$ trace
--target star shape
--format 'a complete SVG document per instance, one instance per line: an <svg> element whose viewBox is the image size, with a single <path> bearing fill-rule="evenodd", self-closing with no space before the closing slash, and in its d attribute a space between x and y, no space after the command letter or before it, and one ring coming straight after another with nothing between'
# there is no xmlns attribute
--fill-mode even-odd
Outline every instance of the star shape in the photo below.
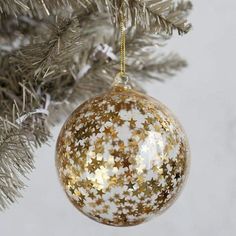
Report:
<svg viewBox="0 0 236 236"><path fill-rule="evenodd" d="M126 166L128 169L131 164L129 160L127 159L129 158L124 158L122 162L124 169Z"/></svg>
<svg viewBox="0 0 236 236"><path fill-rule="evenodd" d="M120 205L121 204L125 204L126 200L125 202L125 197L124 197L120 199L119 200Z"/></svg>
<svg viewBox="0 0 236 236"><path fill-rule="evenodd" d="M129 182L127 186L129 188L127 189L132 189L133 191L134 187L135 184L131 182Z"/></svg>
<svg viewBox="0 0 236 236"><path fill-rule="evenodd" d="M104 193L102 189L98 190L97 189L97 194L102 197L105 193Z"/></svg>
<svg viewBox="0 0 236 236"><path fill-rule="evenodd" d="M136 120L132 118L127 122L129 122L129 126L131 130L132 129L136 128Z"/></svg>
<svg viewBox="0 0 236 236"><path fill-rule="evenodd" d="M122 165L123 164L119 161L115 160L114 168L115 167L119 169Z"/></svg>
<svg viewBox="0 0 236 236"><path fill-rule="evenodd" d="M92 200L96 198L93 192L89 192L88 197L92 199Z"/></svg>

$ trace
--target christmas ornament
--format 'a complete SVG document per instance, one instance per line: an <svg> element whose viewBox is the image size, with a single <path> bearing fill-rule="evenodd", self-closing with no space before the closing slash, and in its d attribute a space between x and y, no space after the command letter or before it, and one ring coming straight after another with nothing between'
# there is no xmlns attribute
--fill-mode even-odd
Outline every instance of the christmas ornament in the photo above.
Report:
<svg viewBox="0 0 236 236"><path fill-rule="evenodd" d="M181 126L165 106L158 101L145 95L141 94L126 86L118 84L105 94L91 99L77 108L68 119L64 125L58 138L56 163L60 179L67 195L71 201L78 209L91 218L102 223L119 226L139 224L154 215L162 212L171 205L178 195L183 185L188 170L189 154L187 141Z"/></svg>
<svg viewBox="0 0 236 236"><path fill-rule="evenodd" d="M112 88L103 94L87 101L77 108L66 121L61 131L57 142L56 153L56 165L61 183L69 199L77 209L89 217L101 223L116 226L124 226L137 225L166 210L177 197L185 181L189 165L189 152L187 140L180 124L166 107L157 100L133 90L128 84L125 72L125 43L124 30L121 30L121 72Z"/></svg>

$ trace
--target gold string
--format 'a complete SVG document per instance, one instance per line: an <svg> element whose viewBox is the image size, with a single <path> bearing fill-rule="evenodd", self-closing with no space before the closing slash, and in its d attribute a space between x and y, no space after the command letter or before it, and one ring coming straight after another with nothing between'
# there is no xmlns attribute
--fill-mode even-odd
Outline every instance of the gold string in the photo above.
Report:
<svg viewBox="0 0 236 236"><path fill-rule="evenodd" d="M122 1L120 9L120 43L120 73L121 77L124 77L126 74L126 31L125 33L126 28L126 24L125 9L125 1L123 0Z"/></svg>

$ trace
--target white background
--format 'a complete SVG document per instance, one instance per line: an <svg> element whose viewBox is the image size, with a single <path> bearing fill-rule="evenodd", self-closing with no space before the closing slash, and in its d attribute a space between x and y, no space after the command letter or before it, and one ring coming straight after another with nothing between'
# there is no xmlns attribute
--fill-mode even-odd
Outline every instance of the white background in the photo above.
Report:
<svg viewBox="0 0 236 236"><path fill-rule="evenodd" d="M182 37L177 37L171 42L169 47L178 52L188 60L189 67L173 79L163 84L156 82L144 84L149 94L165 103L177 116L182 123L189 137L192 154L192 164L189 179L185 189L178 200L164 215L155 218L151 221L142 225L128 228L115 228L101 225L88 219L76 210L69 202L62 191L57 178L54 163L54 146L59 127L54 130L55 136L50 147L46 146L36 153L36 169L30 176L29 186L24 192L24 198L5 212L0 214L0 236L62 236L66 235L101 236L134 236L152 235L199 236L211 235L218 236L231 236L236 235L236 93L236 79L235 75L236 59L236 2L232 0L199 0L194 2L194 10L191 16L191 20L194 26L193 30L189 35Z"/></svg>

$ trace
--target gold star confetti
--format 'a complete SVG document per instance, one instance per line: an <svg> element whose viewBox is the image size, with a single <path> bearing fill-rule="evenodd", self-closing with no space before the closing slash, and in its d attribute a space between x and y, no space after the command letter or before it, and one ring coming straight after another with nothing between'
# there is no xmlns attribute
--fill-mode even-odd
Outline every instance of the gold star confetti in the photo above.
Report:
<svg viewBox="0 0 236 236"><path fill-rule="evenodd" d="M187 141L184 133L179 123L161 103L131 89L120 86L116 86L105 94L92 99L77 108L64 125L58 139L56 160L59 176L66 193L73 204L91 218L105 224L117 226L126 226L139 224L156 214L161 212L169 206L178 195L185 180L188 168L189 154Z"/></svg>
<svg viewBox="0 0 236 236"><path fill-rule="evenodd" d="M129 123L130 129L134 129L136 126L136 120L132 118L129 120Z"/></svg>
<svg viewBox="0 0 236 236"><path fill-rule="evenodd" d="M127 186L129 190L130 189L134 189L134 186L135 184L131 182L129 182ZM125 192L124 195L126 195Z"/></svg>

